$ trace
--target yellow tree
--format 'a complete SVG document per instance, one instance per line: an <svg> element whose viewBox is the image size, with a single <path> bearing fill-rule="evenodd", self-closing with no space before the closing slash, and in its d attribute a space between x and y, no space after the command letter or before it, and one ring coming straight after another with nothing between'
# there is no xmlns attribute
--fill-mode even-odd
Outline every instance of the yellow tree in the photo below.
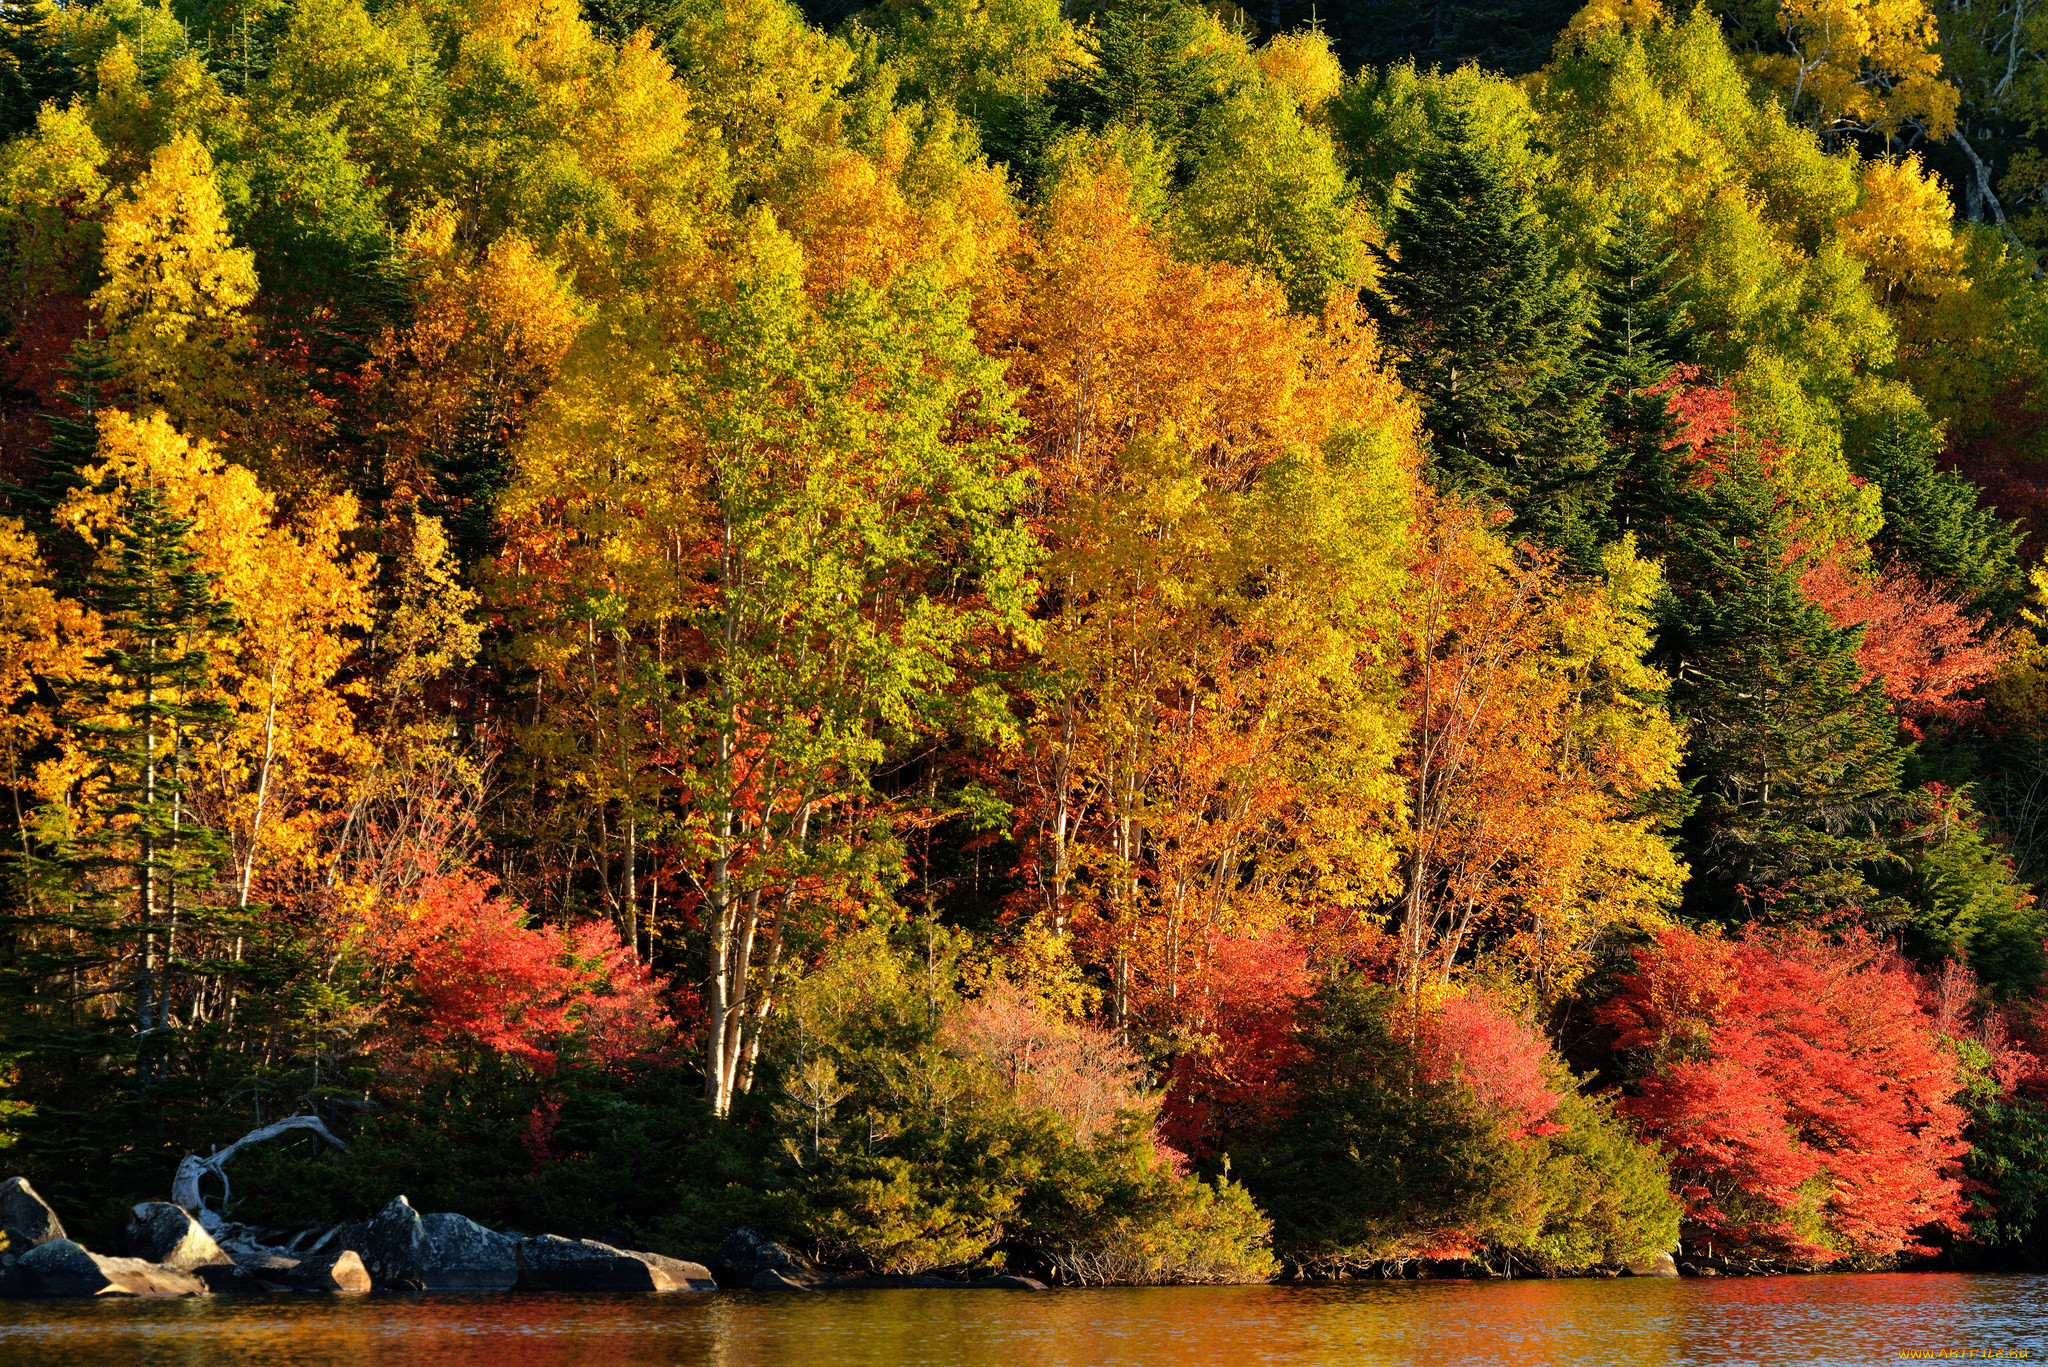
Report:
<svg viewBox="0 0 2048 1367"><path fill-rule="evenodd" d="M1482 514L1451 502L1432 504L1404 617L1407 706L1413 730L1402 760L1411 822L1402 895L1394 914L1400 983L1413 999L1450 981L1475 955L1547 1004L1578 981L1604 933L1655 916L1676 897L1684 873L1662 832L1657 809L1677 793L1682 734L1663 704L1668 680L1641 659L1651 645L1649 611L1661 578L1626 541L1605 553L1605 582L1575 583L1549 554L1503 544Z"/></svg>
<svg viewBox="0 0 2048 1367"><path fill-rule="evenodd" d="M248 907L261 877L284 876L321 862L320 835L329 813L345 804L354 775L367 763L342 675L359 651L370 620L370 561L345 553L342 540L356 528L355 499L345 494L287 518L246 468L224 462L209 443L185 439L160 413L142 421L115 410L101 418L99 460L62 511L66 522L96 540L116 527L129 492L145 485L158 490L171 514L190 521L199 564L236 608L236 626L212 659L213 678L227 721L189 760L200 776L186 790L196 813L227 836L233 881L227 899L238 912ZM194 1012L225 1010L230 987L215 980L193 1000ZM232 957L238 958L243 922L234 918Z"/></svg>
<svg viewBox="0 0 2048 1367"><path fill-rule="evenodd" d="M1290 315L1284 295L1236 267L1175 265L1132 208L1129 176L1107 155L1074 163L1052 188L1001 339L1024 394L1048 551L1043 660L1023 685L1031 720L1020 754L1000 762L1012 777L1034 913L1056 938L1078 929L1083 950L1109 973L1113 1017L1169 1037L1196 993L1213 935L1271 927L1315 904L1369 901L1385 890L1398 788L1389 773L1400 722L1372 652L1391 635L1414 460L1414 416L1380 365L1370 328L1340 311L1318 322Z"/></svg>
<svg viewBox="0 0 2048 1367"><path fill-rule="evenodd" d="M107 277L90 301L106 328L110 353L134 402L145 410L162 410L179 429L212 440L237 427L252 345L245 311L257 290L252 253L233 244L209 154L189 132L159 150L129 194L111 209L103 233L102 265Z"/></svg>
<svg viewBox="0 0 2048 1367"><path fill-rule="evenodd" d="M1870 133L1892 139L1912 130L1939 141L1954 131L1959 92L1943 75L1936 18L1923 0L1737 0L1719 7L1731 21L1738 41L1749 48L1754 71L1786 92L1793 114L1819 134Z"/></svg>

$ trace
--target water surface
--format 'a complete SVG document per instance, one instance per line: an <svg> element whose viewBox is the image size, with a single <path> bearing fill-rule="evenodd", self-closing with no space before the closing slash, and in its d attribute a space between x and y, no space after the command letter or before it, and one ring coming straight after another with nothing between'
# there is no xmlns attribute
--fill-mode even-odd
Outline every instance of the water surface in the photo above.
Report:
<svg viewBox="0 0 2048 1367"><path fill-rule="evenodd" d="M1901 1274L1752 1279L1366 1283L1316 1287L1134 1288L1037 1292L867 1291L772 1295L712 1292L640 1296L266 1296L174 1301L0 1302L0 1362L90 1367L240 1367L352 1367L356 1364L509 1367L868 1367L1052 1367L1298 1364L1814 1364L1895 1362L1918 1350L2019 1350L2048 1363L2048 1276Z"/></svg>

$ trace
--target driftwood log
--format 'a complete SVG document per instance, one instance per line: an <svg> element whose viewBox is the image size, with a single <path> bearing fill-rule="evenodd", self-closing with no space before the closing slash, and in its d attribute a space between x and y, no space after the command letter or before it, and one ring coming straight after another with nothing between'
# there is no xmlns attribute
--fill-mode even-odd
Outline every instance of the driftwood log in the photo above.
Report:
<svg viewBox="0 0 2048 1367"><path fill-rule="evenodd" d="M245 1147L296 1131L309 1132L338 1148L346 1149L346 1145L331 1133L320 1118L314 1115L296 1115L252 1131L233 1143L207 1156L187 1155L180 1163L173 1182L172 1202L189 1210L208 1233L217 1233L228 1225L224 1213L231 1190L225 1170L226 1163ZM202 1178L210 1174L221 1183L221 1211L208 1206L200 1185Z"/></svg>

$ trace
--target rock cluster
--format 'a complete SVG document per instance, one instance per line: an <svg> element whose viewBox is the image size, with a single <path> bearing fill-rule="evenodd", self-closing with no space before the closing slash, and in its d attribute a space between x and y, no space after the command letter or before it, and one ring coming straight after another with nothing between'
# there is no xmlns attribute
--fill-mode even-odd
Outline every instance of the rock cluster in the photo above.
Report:
<svg viewBox="0 0 2048 1367"><path fill-rule="evenodd" d="M713 1288L721 1283L701 1264L588 1240L495 1231L457 1213L419 1213L401 1194L371 1218L276 1246L208 1211L204 1226L184 1206L159 1200L135 1205L123 1234L125 1256L102 1256L67 1238L55 1213L23 1177L0 1184L0 1297L188 1296L272 1291L365 1292L375 1289L421 1291L658 1292ZM929 1276L834 1276L809 1267L788 1249L759 1231L741 1227L721 1242L717 1260L723 1285L760 1291L905 1288L1044 1289L1044 1283L1016 1275L961 1281Z"/></svg>
<svg viewBox="0 0 2048 1367"><path fill-rule="evenodd" d="M396 1197L371 1219L329 1230L303 1249L265 1245L239 1226L219 1224L210 1232L183 1207L165 1201L135 1205L123 1236L128 1256L101 1256L66 1238L59 1218L19 1176L0 1186L0 1297L178 1296L267 1291L363 1292L378 1289L433 1291L662 1291L712 1288L712 1274L699 1264L589 1241L498 1232L454 1213L419 1214L403 1196Z"/></svg>

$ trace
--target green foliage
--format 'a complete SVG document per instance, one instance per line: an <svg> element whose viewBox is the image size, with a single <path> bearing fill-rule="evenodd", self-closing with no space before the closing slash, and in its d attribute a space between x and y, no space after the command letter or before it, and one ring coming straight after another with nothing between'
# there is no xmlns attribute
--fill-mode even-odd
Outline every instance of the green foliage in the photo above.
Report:
<svg viewBox="0 0 2048 1367"><path fill-rule="evenodd" d="M1076 64L1057 79L1049 96L1063 121L1098 129L1114 123L1150 126L1166 145L1187 154L1193 152L1199 127L1247 75L1208 39L1215 25L1205 10L1181 0L1113 0L1078 37L1089 62Z"/></svg>
<svg viewBox="0 0 2048 1367"><path fill-rule="evenodd" d="M1972 1107L1971 1151L1964 1164L1967 1174L1988 1189L1978 1196L1969 1220L1974 1238L2000 1253L2020 1253L2037 1262L2048 1252L2048 1107L2027 1097L1973 1097Z"/></svg>
<svg viewBox="0 0 2048 1367"><path fill-rule="evenodd" d="M1645 392L1669 382L1677 366L1690 361L1694 347L1689 314L1675 293L1672 272L1676 253L1639 208L1629 207L1618 216L1610 237L1596 256L1592 285L1596 311L1584 361L1589 375L1605 385L1601 416L1608 440L1606 518L1614 536L1637 530L1647 543L1661 547L1664 524L1682 512L1687 480L1677 424L1667 392Z"/></svg>
<svg viewBox="0 0 2048 1367"><path fill-rule="evenodd" d="M1868 891L1856 869L1887 858L1879 830L1897 804L1896 785L1904 761L1880 682L1861 677L1855 632L1839 629L1800 592L1785 530L1783 506L1746 447L1719 454L1720 471L1672 535L1665 566L1671 591L1660 652L1673 663L1673 698L1689 721L1687 776L1701 802L1683 830L1692 873L1686 905L1707 919L1740 914L1750 897L1804 884L1819 901L1861 900Z"/></svg>
<svg viewBox="0 0 2048 1367"><path fill-rule="evenodd" d="M1964 477L1937 464L1942 448L1941 434L1919 406L1887 406L1851 421L1848 434L1849 456L1858 474L1877 483L1882 492L1883 526L1872 542L1873 549L1988 607L2010 609L2022 589L2019 559L2023 539L2018 527L2001 519L1995 509L1981 506L1979 489Z"/></svg>
<svg viewBox="0 0 2048 1367"><path fill-rule="evenodd" d="M1302 1107L1242 1160L1248 1187L1273 1215L1279 1250L1314 1265L1338 1267L1412 1255L1431 1245L1433 1234L1463 1230L1489 1223L1496 1191L1506 1175L1482 1121L1471 1113L1453 1082L1423 1082L1413 1046L1400 1030L1406 1006L1395 991L1353 976L1322 987L1309 1005L1301 1037L1304 1054L1289 1078Z"/></svg>
<svg viewBox="0 0 2048 1367"><path fill-rule="evenodd" d="M1191 158L1188 184L1177 200L1176 235L1187 256L1269 270L1278 278L1294 309L1317 315L1330 294L1354 280L1358 266L1348 231L1352 193L1327 134L1303 121L1290 94L1273 83L1235 93L1204 123L1201 150Z"/></svg>
<svg viewBox="0 0 2048 1367"><path fill-rule="evenodd" d="M1432 467L1443 483L1504 503L1515 513L1514 527L1591 561L1600 498L1597 483L1605 448L1579 350L1589 311L1508 167L1480 139L1474 120L1462 114L1444 148L1426 153L1412 185L1393 212L1389 248L1379 250L1386 331L1401 377L1422 406L1432 445Z"/></svg>
<svg viewBox="0 0 2048 1367"><path fill-rule="evenodd" d="M1909 847L1909 881L1902 893L1911 909L1906 920L1914 952L1931 963L1954 953L1971 969L1979 983L2001 1000L2025 999L2039 989L2048 965L2042 946L2048 923L2033 894L2019 883L2009 858L1986 838L1978 812L1966 793L1936 799L1927 827Z"/></svg>
<svg viewBox="0 0 2048 1367"><path fill-rule="evenodd" d="M1416 1051L1409 1004L1394 991L1354 975L1325 985L1307 1005L1301 1035L1304 1055L1291 1073L1295 1110L1276 1124L1244 1162L1248 1186L1273 1212L1279 1249L1311 1266L1326 1269L1472 1249L1558 1272L1629 1261L1677 1246L1679 1209L1662 1158L1631 1135L1605 1101L1580 1098L1567 1087L1547 1133L1512 1139L1476 1104L1468 1087L1453 1076L1430 1081Z"/></svg>
<svg viewBox="0 0 2048 1367"><path fill-rule="evenodd" d="M1176 1175L1151 1138L1152 1102L1125 1081L1119 1108L1105 1116L1076 1116L1031 1097L1059 1098L1072 1078L1035 1072L1015 1053L1006 1064L964 1020L960 990L965 938L929 926L906 945L875 929L845 940L794 991L775 1054L781 1077L777 1113L809 1234L827 1251L887 1273L981 1264L1006 1239L1049 1249L1076 1280L1150 1282L1255 1280L1269 1272L1268 1223L1239 1186ZM1058 1016L1042 1005L1025 1013L1055 1030ZM1115 1052L1101 1036L1096 1051Z"/></svg>

